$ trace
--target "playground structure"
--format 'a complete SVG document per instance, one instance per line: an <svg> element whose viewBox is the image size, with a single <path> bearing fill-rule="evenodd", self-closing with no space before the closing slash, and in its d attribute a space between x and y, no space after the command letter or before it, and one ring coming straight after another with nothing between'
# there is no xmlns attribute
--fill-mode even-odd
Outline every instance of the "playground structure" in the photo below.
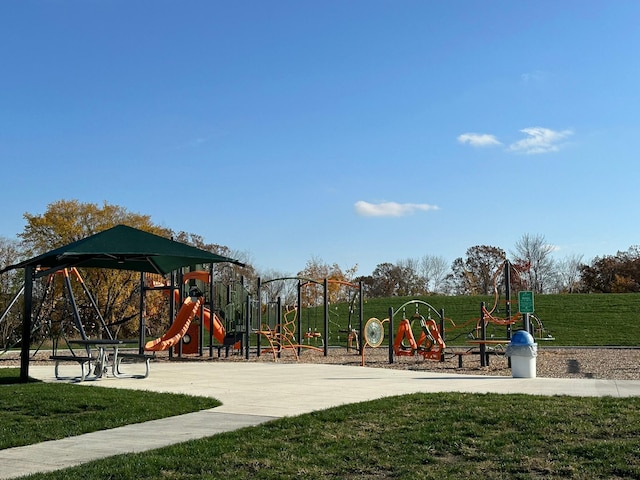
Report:
<svg viewBox="0 0 640 480"><path fill-rule="evenodd" d="M482 323L484 320L485 328L491 325L506 327L506 333L507 339L511 339L512 327L515 323L522 321L523 325L523 329L528 331L536 340L554 340L552 336L546 329L540 319L531 313L512 313L511 293L512 281L512 276L516 275L518 284L525 285L525 283L520 277L529 267L518 267L506 259L499 268L495 272L493 278L494 302L491 308L482 307L481 317L478 321L476 328L476 336L483 336L482 327ZM497 316L499 309L499 298L498 279L501 274L503 275L504 284L505 308L505 314L502 318ZM486 339L486 330L484 334Z"/></svg>
<svg viewBox="0 0 640 480"><path fill-rule="evenodd" d="M506 259L497 269L493 276L493 293L494 299L491 307L487 307L486 302L481 302L479 316L457 326L451 319L444 319L451 325L446 330L448 334L455 332L455 339L464 335L471 346L464 351L455 351L451 354L458 356L459 366L462 366L462 355L477 353L480 357L480 366L488 366L490 354L503 353L506 345L511 340L513 327L517 323L522 322L522 328L530 333L536 340L543 341L555 340L553 336L548 332L539 318L533 314L517 312L513 315L511 296L512 275L516 275L519 286L525 285L519 275L524 272L526 267L517 267ZM501 275L504 283L504 316L499 316L500 310L500 301L499 280ZM502 327L504 333L499 333ZM473 328L468 330L472 324Z"/></svg>
<svg viewBox="0 0 640 480"><path fill-rule="evenodd" d="M444 328L447 332L447 337L452 336L453 341L463 335L469 340L486 339L487 335L495 335L495 332L488 332L488 329L495 329L498 327L506 327L506 332L499 335L509 339L511 336L511 330L513 325L521 320L520 313L512 314L511 307L511 277L513 273L519 276L520 271L510 262L506 260L496 269L492 277L493 293L493 303L491 307L487 307L486 303L481 304L480 315L474 318L469 319L461 324L457 324L450 318L445 318ZM499 281L502 275L504 292L504 317L497 316L500 312L500 298Z"/></svg>
<svg viewBox="0 0 640 480"><path fill-rule="evenodd" d="M242 307L248 302L248 295L241 281L231 285L225 285L220 282L212 281L212 272L197 269L185 273L178 271L178 283L172 274L169 281L155 281L148 279L144 291L161 290L170 298L169 310L173 313L176 305L181 305L177 315L170 314L170 318L174 318L168 330L160 337L145 343L144 350L154 352L169 350L170 355L177 354L203 354L204 347L208 347L212 357L214 348L226 348L228 356L230 347L236 352L243 348L243 334L246 330L245 325L246 309ZM188 293L183 297L182 291L188 286ZM208 345L204 344L207 339Z"/></svg>
<svg viewBox="0 0 640 480"><path fill-rule="evenodd" d="M373 316L364 326L362 285L335 279L318 280L296 277L289 277L257 282L257 295L252 296L241 281L227 285L212 280L212 271L197 269L185 272L179 270L155 282L147 274L141 282L141 302L139 352L131 357L148 361L149 353L168 352L169 357L196 354L202 356L207 347L211 358L216 347L220 356L221 348L249 358L251 346L257 357L268 352L276 362L283 353L290 352L296 361L305 349L328 355L329 347L340 347L359 354L364 366L366 348L379 348L388 330L389 364L398 358L418 356L424 360L443 361L453 355L468 354L478 348L482 366L488 362L487 350L507 343L514 323L524 320L521 314L511 315L509 295L506 301L505 317L500 317L498 282L500 271L494 275L494 301L491 307L481 304L480 317L457 325L440 310L420 299L409 300L396 309L390 308L388 317L381 321ZM91 369L89 347L90 337L113 340L113 336L76 268L58 270L48 275L41 303L35 315L34 329L44 329L52 335L54 348L52 358L75 361L81 364L83 377L85 364ZM173 319L165 332L157 338L145 341L144 299L145 291L162 290L169 301L169 318ZM95 310L90 332L86 330L69 283L74 279L79 282ZM71 314L59 320L52 314L55 304L48 295L56 290L54 283L55 278L63 278L68 292L65 297ZM472 346L461 352L447 346L445 339L456 333L465 335ZM528 315L529 326L536 339L545 334L545 339L552 339L537 316ZM279 282L291 282L295 285L283 303L280 290L274 300L271 286ZM81 337L73 343L83 345L88 355L76 355L69 341L70 336ZM498 339L486 329L507 327L505 338ZM57 351L61 339L72 354L65 356ZM512 267L505 261L505 290L509 294L507 273ZM17 302L19 291L9 308Z"/></svg>
<svg viewBox="0 0 640 480"><path fill-rule="evenodd" d="M444 357L443 356L446 345L442 336L442 323L444 318L444 314L443 310L437 311L432 305L420 300L412 300L402 305L396 313L402 313L402 318L399 322L398 329L393 344L393 351L396 356L412 356L416 354L420 355L425 359L441 361ZM409 306L415 306L415 311L411 317L407 318L405 309ZM427 317L425 318L420 312L420 306L427 307ZM437 323L431 316L432 311L439 318ZM390 320L396 314L392 311L390 311ZM419 334L416 341L415 331Z"/></svg>
<svg viewBox="0 0 640 480"><path fill-rule="evenodd" d="M303 349L319 351L327 357L330 342L346 341L347 350L354 348L359 352L362 348L362 285L335 279L318 280L299 277L284 277L263 281L258 278L257 291L256 320L253 324L253 331L257 336L257 355L264 353L271 353L276 361L284 351L291 351L297 360ZM348 306L346 324L339 320L337 311L331 312L330 296L344 301ZM281 294L288 292L289 303L283 302ZM295 298L293 298L294 288L285 289L287 284L295 284ZM261 339L267 340L269 346L263 349ZM341 293L341 289L346 289L346 293Z"/></svg>
<svg viewBox="0 0 640 480"><path fill-rule="evenodd" d="M19 269L23 270L24 278L24 298L21 322L22 337L20 348L20 381L24 383L29 382L29 367L34 308L34 289L37 280L58 270L78 267L93 269L139 272L144 279L144 273L169 274L181 268L196 264L212 264L227 263L245 266L241 261L226 257L161 236L125 225L119 224L15 264L0 269L0 274ZM145 331L144 316L144 296L140 287L140 300L139 351L143 352ZM125 305L129 305L130 297L126 301Z"/></svg>
<svg viewBox="0 0 640 480"><path fill-rule="evenodd" d="M554 340L538 317L529 313L511 313L511 275L520 275L521 270L506 259L497 269L492 278L494 298L491 308L481 301L479 316L457 325L451 318L444 317L444 309L437 310L422 300L411 300L394 310L390 308L387 318L381 321L372 316L364 330L365 340L364 346L379 347L384 336L383 324L388 323L389 349L389 363L393 363L396 357L410 357L418 354L425 360L443 361L454 356L458 356L458 366L462 368L462 355L479 354L481 366L488 366L490 354L503 353L506 344L510 342L513 326L521 321L523 329L528 331L536 340ZM504 282L504 316L500 316L500 277ZM456 341L463 335L468 346L460 348ZM407 316L406 309L411 305L415 306L415 313ZM427 308L426 319L420 312L420 307ZM453 346L447 347L445 340L451 339ZM402 312L400 320L393 317ZM365 361L363 349L362 365ZM498 333L504 327L503 333ZM396 322L398 326L394 329Z"/></svg>
<svg viewBox="0 0 640 480"><path fill-rule="evenodd" d="M168 350L170 355L174 352L181 354L183 343L188 346L197 345L198 335L189 330L194 328L194 320L212 333L213 337L222 344L238 349L242 346L235 333L230 342L230 336L225 333L225 325L221 319L225 317L225 307L231 306L218 302L222 307L211 314L207 301L196 284L208 285L209 273L200 271L184 273L176 272L182 283L190 283L190 291L182 302L181 287L170 287L170 282L153 281L149 275L141 277L140 334L138 353L123 352L118 349L136 342L136 340L116 340L77 268L65 268L46 274L45 281L37 283L38 305L34 311L31 334L40 333L39 341L32 355L36 354L47 339L52 341L51 359L55 361L56 378L78 378L83 381L93 369L97 378L107 372L101 363L109 363L115 376L125 376L121 370L121 362L144 361L147 367L145 374L135 377L147 377L149 370L149 359L158 352ZM145 294L153 290L162 290L170 300L170 312L175 311L175 305L181 305L176 315L171 314L172 321L168 330L161 336L149 342L143 343L145 328ZM59 374L60 363L73 362L79 364L81 368L79 377L63 377ZM90 312L79 307L72 283L73 279L80 285L92 308ZM230 297L235 293L230 286L211 285L218 298ZM19 297L23 294L24 286L15 295L1 317L0 321L6 318L11 308L18 304ZM231 308L226 308L226 317L235 321L235 316ZM18 338L5 347L5 351L20 343L22 339ZM110 359L108 350L112 348L114 353ZM152 356L144 354L152 351ZM210 348L215 347L210 341ZM205 336L199 335L201 341ZM93 348L98 354L92 353Z"/></svg>
<svg viewBox="0 0 640 480"><path fill-rule="evenodd" d="M384 323L388 323L390 319L380 320L376 317L371 317L365 325L363 333L363 339L364 339L361 351L361 365L365 367L365 355L367 347L378 348L382 343L384 339Z"/></svg>
<svg viewBox="0 0 640 480"><path fill-rule="evenodd" d="M202 305L202 296L195 297L187 297L184 301L181 308L169 329L164 335L154 340L147 342L144 347L145 351L162 351L167 350L177 344L180 340L184 338L194 317L198 314Z"/></svg>
<svg viewBox="0 0 640 480"><path fill-rule="evenodd" d="M365 355L366 347L378 348L382 345L385 333L384 328L386 323L389 337L388 348L389 363L394 363L396 357L411 357L418 354L425 360L444 361L444 353L446 346L444 339L444 309L437 310L431 305L419 299L414 299L406 302L396 309L389 307L387 319L380 320L376 317L371 317L366 323L363 334L365 339L361 353L361 365L365 366ZM414 310L410 317L407 317L407 310L411 306ZM421 308L426 311L426 317L420 312ZM393 329L397 319L399 327ZM436 316L438 321L432 319L432 313Z"/></svg>
<svg viewBox="0 0 640 480"><path fill-rule="evenodd" d="M482 365L488 356L487 349L499 349L509 341L513 325L526 319L520 314L511 315L510 274L515 268L506 260L493 275L494 299L491 308L481 303L480 316L458 325L444 315L444 310L436 308L423 300L413 299L394 309L390 308L388 318L381 321L374 317L364 326L362 285L331 279L318 280L298 277L286 277L262 281L258 279L256 297L247 294L243 332L246 357L249 358L249 346L254 344L257 357L267 352L277 361L283 353L290 352L296 361L305 349L318 352L327 356L330 347L340 347L360 354L364 365L366 348L379 348L384 340L385 328L388 332L389 362L393 363L395 358L417 356L424 360L444 361L449 357L472 353L480 354ZM530 329L535 338L552 339L537 316L527 315L529 322L525 327ZM461 329L469 345L463 352L447 347L446 339L452 334L459 338ZM339 297L343 314L346 305L346 318L340 318L337 305L332 309L331 292L344 287L348 293ZM498 286L501 275L505 283L505 317L500 316L500 292ZM496 328L506 328L506 332L496 339ZM282 285L292 283L288 290Z"/></svg>

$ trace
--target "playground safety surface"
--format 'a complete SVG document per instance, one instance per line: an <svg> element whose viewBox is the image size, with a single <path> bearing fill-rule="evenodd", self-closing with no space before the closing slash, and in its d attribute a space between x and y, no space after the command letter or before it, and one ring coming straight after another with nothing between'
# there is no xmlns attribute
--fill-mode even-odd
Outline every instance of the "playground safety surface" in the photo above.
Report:
<svg viewBox="0 0 640 480"><path fill-rule="evenodd" d="M87 388L98 387L137 389L215 397L224 404L220 407L203 411L22 447L0 450L0 479L14 478L34 473L56 470L119 454L145 451L176 443L259 424L285 416L293 416L344 404L366 401L388 396L421 392L426 393L449 392L587 396L610 396L617 397L640 396L640 380L619 380L556 378L514 378L502 376L444 374L424 371L369 368L328 364L306 364L219 362L214 363L188 362L160 362L151 364L151 376L145 379L123 379L107 378L80 383ZM56 382L52 365L31 365L29 375L46 382Z"/></svg>

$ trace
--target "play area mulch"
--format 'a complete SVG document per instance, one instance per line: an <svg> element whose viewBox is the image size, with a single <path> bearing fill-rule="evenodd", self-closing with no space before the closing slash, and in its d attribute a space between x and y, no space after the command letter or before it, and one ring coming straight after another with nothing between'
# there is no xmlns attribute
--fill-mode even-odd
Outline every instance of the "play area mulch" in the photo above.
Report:
<svg viewBox="0 0 640 480"><path fill-rule="evenodd" d="M538 377L563 378L586 378L626 380L640 380L640 348L552 348L547 347L538 349L536 360L536 372ZM508 364L508 360L501 351L489 355L489 366L481 366L479 354L463 355L461 368L457 356L446 354L444 362L425 360L420 356L396 357L393 364L389 363L388 348L365 349L365 366L370 367L404 369L456 374L490 375L511 376L511 370ZM361 365L362 357L356 353L347 353L345 349L330 349L327 358L320 352L303 350L298 361L309 363L328 363L357 366ZM290 363L296 361L291 352L283 352L277 361ZM252 358L248 361L275 361L271 353Z"/></svg>
<svg viewBox="0 0 640 480"><path fill-rule="evenodd" d="M640 348L618 347L539 347L536 359L536 373L538 377L563 378L587 378L621 380L640 380ZM387 368L437 372L441 373L510 376L511 370L508 365L508 360L499 349L489 356L489 366L481 366L479 355L470 354L462 356L462 368L457 357L447 352L444 362L423 359L420 355L396 357L393 364L389 363L388 348L365 349L365 366L371 368ZM323 352L309 349L303 349L297 360L292 351L283 350L278 359L270 352L264 352L258 357L253 350L248 361L243 355L231 353L227 358L222 350L220 358L215 351L214 356L210 358L207 350L204 356L192 355L174 356L170 359L167 352L158 352L155 361L160 362L168 361L233 362L320 363L358 366L362 365L362 356L354 351L348 352L343 348L330 348L327 357ZM0 366L19 366L19 352L12 351L0 355ZM31 359L32 364L53 364L49 359L50 352L40 351Z"/></svg>

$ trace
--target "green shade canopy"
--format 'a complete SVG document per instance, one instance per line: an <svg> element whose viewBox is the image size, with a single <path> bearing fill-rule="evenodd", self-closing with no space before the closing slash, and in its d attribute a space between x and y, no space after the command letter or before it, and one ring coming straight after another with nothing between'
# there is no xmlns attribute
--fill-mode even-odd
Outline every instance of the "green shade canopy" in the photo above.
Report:
<svg viewBox="0 0 640 480"><path fill-rule="evenodd" d="M3 269L0 273L19 268L25 268L24 307L24 316L22 324L22 337L20 379L26 383L29 379L28 375L29 367L31 326L33 310L32 305L32 288L34 278L65 268L77 267L126 270L162 274L166 274L185 266L226 262L243 265L241 262L134 228L122 224ZM140 349L142 349L144 333L142 312L141 314Z"/></svg>
<svg viewBox="0 0 640 480"><path fill-rule="evenodd" d="M0 271L0 274L12 269L30 267L51 270L74 267L113 269L166 274L185 266L197 264L206 264L227 262L242 265L239 261L213 253L124 225L118 225L111 228L22 262L8 267Z"/></svg>

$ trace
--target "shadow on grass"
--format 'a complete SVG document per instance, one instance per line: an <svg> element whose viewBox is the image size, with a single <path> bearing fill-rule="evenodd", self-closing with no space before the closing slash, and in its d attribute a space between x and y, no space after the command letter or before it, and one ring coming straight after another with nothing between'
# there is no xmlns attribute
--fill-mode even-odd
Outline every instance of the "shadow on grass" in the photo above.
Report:
<svg viewBox="0 0 640 480"><path fill-rule="evenodd" d="M0 368L0 385L18 384L22 383L20 376L20 368ZM28 383L37 383L41 381L30 377Z"/></svg>

